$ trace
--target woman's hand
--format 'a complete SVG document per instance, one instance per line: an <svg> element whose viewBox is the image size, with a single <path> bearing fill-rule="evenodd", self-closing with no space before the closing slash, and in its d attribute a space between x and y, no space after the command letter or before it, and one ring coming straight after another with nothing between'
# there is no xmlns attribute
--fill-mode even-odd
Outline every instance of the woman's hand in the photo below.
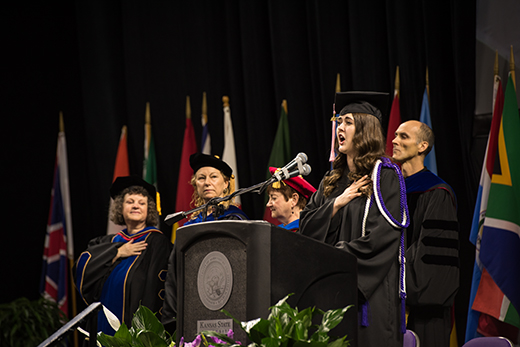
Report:
<svg viewBox="0 0 520 347"><path fill-rule="evenodd" d="M116 256L113 260L114 263L118 258L123 258L136 255L140 255L142 251L146 249L147 245L148 244L144 241L136 242L137 243L132 242L135 240L130 240L130 241L124 244L120 247L118 248L118 252Z"/></svg>
<svg viewBox="0 0 520 347"><path fill-rule="evenodd" d="M333 208L332 217L343 207L349 203L353 199L362 195L367 186L370 182L368 175L366 175L354 182L348 187L344 191L343 193L336 198L334 204Z"/></svg>

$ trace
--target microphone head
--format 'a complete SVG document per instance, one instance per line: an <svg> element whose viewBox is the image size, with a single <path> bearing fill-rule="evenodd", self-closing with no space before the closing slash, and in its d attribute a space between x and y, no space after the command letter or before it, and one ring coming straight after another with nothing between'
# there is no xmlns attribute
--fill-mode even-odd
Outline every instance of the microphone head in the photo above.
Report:
<svg viewBox="0 0 520 347"><path fill-rule="evenodd" d="M301 152L299 154L298 152L297 158L299 158L300 159L302 163L306 163L308 159L307 155L305 153Z"/></svg>
<svg viewBox="0 0 520 347"><path fill-rule="evenodd" d="M304 166L303 164L303 168L301 173L299 173L303 176L309 175L310 174L312 170L310 165L309 164L305 164Z"/></svg>

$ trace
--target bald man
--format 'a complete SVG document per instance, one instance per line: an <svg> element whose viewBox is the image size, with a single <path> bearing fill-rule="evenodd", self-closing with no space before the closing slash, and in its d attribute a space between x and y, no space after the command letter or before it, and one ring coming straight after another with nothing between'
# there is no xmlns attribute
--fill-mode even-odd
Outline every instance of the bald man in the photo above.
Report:
<svg viewBox="0 0 520 347"><path fill-rule="evenodd" d="M418 121L408 121L401 124L397 130L393 142L393 159L400 164L407 188L407 199L411 222L406 231L406 282L408 319L407 328L417 333L422 347L448 347L452 325L451 309L459 286L458 227L456 208L456 197L450 186L424 166L424 159L434 145L434 134L427 125Z"/></svg>

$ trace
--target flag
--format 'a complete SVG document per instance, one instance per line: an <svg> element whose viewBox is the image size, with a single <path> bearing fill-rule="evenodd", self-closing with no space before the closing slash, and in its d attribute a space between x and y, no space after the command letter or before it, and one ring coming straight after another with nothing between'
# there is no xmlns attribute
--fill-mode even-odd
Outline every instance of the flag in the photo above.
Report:
<svg viewBox="0 0 520 347"><path fill-rule="evenodd" d="M185 212L191 209L190 204L194 190L190 183L193 173L189 161L191 155L197 152L197 148L194 129L191 118L191 113L190 100L188 95L186 102L186 116L184 137L178 178L176 202L176 212L184 211ZM173 244L176 236L176 230L186 222L186 218L175 223L173 227L171 240Z"/></svg>
<svg viewBox="0 0 520 347"><path fill-rule="evenodd" d="M506 88L501 122L498 137L498 148L496 164L493 169L486 213L483 225L480 249L480 261L496 285L502 292L500 314L497 319L520 328L518 313L520 305L520 216L518 212L520 207L520 164L517 159L520 155L520 122L514 82L510 74Z"/></svg>
<svg viewBox="0 0 520 347"><path fill-rule="evenodd" d="M267 180L271 177L269 166L280 168L286 165L291 160L290 136L287 109L287 101L283 100L281 109L281 113L276 134L271 151L267 167ZM270 209L266 207L264 213L264 220L276 225L280 224L277 220L271 217ZM267 203L268 196L264 201Z"/></svg>
<svg viewBox="0 0 520 347"><path fill-rule="evenodd" d="M204 154L210 155L211 153L211 140L207 123L208 122L207 111L207 107L206 94L204 91L203 96L202 110L201 121L202 126L201 147L201 152Z"/></svg>
<svg viewBox="0 0 520 347"><path fill-rule="evenodd" d="M330 165L330 166L331 171L333 167L333 163L336 157L335 147L336 131L336 115L335 104L333 104L333 112L331 120L332 133L331 136L331 142L329 159ZM340 74L338 73L337 75L335 93L341 92L340 81Z"/></svg>
<svg viewBox="0 0 520 347"><path fill-rule="evenodd" d="M63 130L59 131L58 138L50 205L43 257L42 273L40 284L40 293L45 297L56 302L61 310L68 316L68 290L69 270L68 263L72 263L74 258L70 201L67 158L65 134Z"/></svg>
<svg viewBox="0 0 520 347"><path fill-rule="evenodd" d="M399 93L399 68L397 65L395 81L394 97L390 113L388 126L387 130L386 145L386 149L385 151L388 156L392 157L393 153L393 146L392 142L395 137L395 133L401 122L400 112Z"/></svg>
<svg viewBox="0 0 520 347"><path fill-rule="evenodd" d="M144 152L143 169L143 179L147 182L153 185L156 189L156 205L158 213L161 214L160 196L157 181L157 166L155 152L155 147L151 124L151 119L150 106L149 102L146 103L145 120Z"/></svg>
<svg viewBox="0 0 520 347"><path fill-rule="evenodd" d="M471 229L470 234L470 241L476 246L475 259L469 303L465 342L479 336L477 330L480 312L472 309L473 303L478 289L482 274L482 267L479 256L480 248L481 231L487 208L489 191L498 142L498 136L502 115L504 99L501 80L496 70L494 80L493 103L493 110L492 121L488 138L479 185Z"/></svg>
<svg viewBox="0 0 520 347"><path fill-rule="evenodd" d="M226 95L223 98L224 128L224 145L222 159L225 162L232 168L235 181L235 191L239 189L238 168L237 164L235 146L233 128L230 109L229 103L229 99ZM241 203L240 195L234 198L236 204L240 207Z"/></svg>
<svg viewBox="0 0 520 347"><path fill-rule="evenodd" d="M428 97L428 87L426 87L423 96L421 111L420 118L420 122L425 123L433 130L430 114L429 104ZM436 161L435 148L433 147L430 152L426 157L424 161L424 165L433 173L437 174L437 166Z"/></svg>
<svg viewBox="0 0 520 347"><path fill-rule="evenodd" d="M127 142L127 127L123 125L121 132L120 138L115 164L113 178L112 183L117 177L124 176L129 176L130 174L128 157ZM107 234L114 234L118 233L122 227L115 225L109 218L107 226ZM110 207L112 204L114 199L110 198Z"/></svg>

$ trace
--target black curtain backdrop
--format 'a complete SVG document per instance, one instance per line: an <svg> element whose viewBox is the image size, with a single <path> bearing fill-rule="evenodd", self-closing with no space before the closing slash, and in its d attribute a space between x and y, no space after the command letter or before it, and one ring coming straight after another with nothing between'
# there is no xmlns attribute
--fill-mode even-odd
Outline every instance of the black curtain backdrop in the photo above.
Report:
<svg viewBox="0 0 520 347"><path fill-rule="evenodd" d="M123 125L128 126L128 147L131 173L142 174L145 110L146 101L150 103L158 166L158 181L164 215L175 212L176 189L185 123L186 96L191 98L192 120L200 147L202 93L207 92L209 126L214 154L221 155L223 148L222 96L229 95L241 188L263 182L283 100L287 100L293 156L300 152L306 152L313 170L307 178L316 187L329 166L330 122L337 74L341 74L341 91L366 90L393 92L396 66L400 68L402 120L418 119L428 70L429 76L431 117L437 140L436 147L439 175L453 187L458 197L461 249L461 286L455 307L460 339L464 334L474 250L468 239L483 154L476 150L472 135L475 101L475 1L318 1L218 1L214 0L180 1L80 1L57 3L39 2L8 5L1 15L3 51L2 80L5 139L3 169L8 226L1 255L2 277L10 281L2 286L1 302L7 302L23 295L32 299L38 296L44 240L49 207L58 128L58 113L63 111L67 143L73 223L75 258L85 249L89 239L106 233L109 192L120 133ZM262 219L264 197L254 194L242 195L243 208L251 218ZM162 224L165 234L171 230Z"/></svg>

